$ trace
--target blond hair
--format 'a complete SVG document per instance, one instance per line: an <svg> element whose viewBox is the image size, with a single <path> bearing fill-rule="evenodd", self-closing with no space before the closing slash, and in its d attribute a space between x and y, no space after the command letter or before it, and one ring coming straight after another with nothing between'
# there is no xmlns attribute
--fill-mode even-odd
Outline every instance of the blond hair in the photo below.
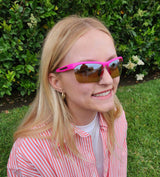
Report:
<svg viewBox="0 0 160 177"><path fill-rule="evenodd" d="M92 29L96 29L101 31L112 37L110 33L106 27L102 23L96 19L92 18L83 18L75 16L71 16L65 18L59 22L51 29L46 38L44 43L41 60L40 66L39 83L39 88L37 92L36 97L33 102L24 120L14 135L15 139L19 137L35 137L42 138L41 134L47 130L51 130L51 135L44 138L49 138L55 142L56 146L59 145L65 153L66 145L72 152L76 154L78 153L76 146L74 142L73 133L73 128L71 123L72 117L65 102L64 102L60 93L53 89L49 83L48 74L55 71L55 70L71 48L78 39L87 32ZM112 110L103 114L104 119L108 125L108 140L110 149L114 147L114 120L119 117L122 112L122 108L120 103L115 95L115 109Z"/></svg>

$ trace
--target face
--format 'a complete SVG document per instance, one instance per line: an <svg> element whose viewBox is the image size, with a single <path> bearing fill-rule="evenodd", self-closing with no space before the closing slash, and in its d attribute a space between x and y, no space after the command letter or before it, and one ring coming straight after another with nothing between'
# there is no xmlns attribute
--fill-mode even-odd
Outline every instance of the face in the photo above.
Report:
<svg viewBox="0 0 160 177"><path fill-rule="evenodd" d="M99 82L87 83L79 83L76 79L73 70L67 71L59 74L59 84L63 91L66 95L67 104L74 118L74 122L79 125L83 125L89 123L94 117L97 112L106 112L114 108L114 96L116 92L119 81L119 77L112 79L106 68L105 69L102 77ZM96 30L91 30L77 40L64 59L61 63L59 67L73 63L80 62L90 61L105 62L114 58L117 57L116 51L112 40L110 36L103 32Z"/></svg>

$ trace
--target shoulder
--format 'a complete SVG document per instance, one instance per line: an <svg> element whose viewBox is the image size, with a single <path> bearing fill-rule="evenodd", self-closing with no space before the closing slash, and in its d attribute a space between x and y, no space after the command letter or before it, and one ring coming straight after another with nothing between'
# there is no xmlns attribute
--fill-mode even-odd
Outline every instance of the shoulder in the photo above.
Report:
<svg viewBox="0 0 160 177"><path fill-rule="evenodd" d="M35 163L33 162L37 161L38 157L43 156L47 153L45 149L46 148L47 150L50 144L48 140L46 139L30 138L26 137L28 138L18 138L13 145L9 158L7 167L10 168L14 169L18 169L19 165L24 164L31 163L29 162Z"/></svg>
<svg viewBox="0 0 160 177"><path fill-rule="evenodd" d="M125 138L126 138L127 134L127 122L124 110L119 118L118 118L114 121L114 125L115 135L117 139L121 140Z"/></svg>
<svg viewBox="0 0 160 177"><path fill-rule="evenodd" d="M120 117L116 119L114 123L115 137L115 146L114 151L112 155L112 166L114 170L112 171L114 175L112 176L127 176L127 140L126 142L127 134L127 121L125 116L125 112L123 111ZM118 174L115 174L116 173Z"/></svg>
<svg viewBox="0 0 160 177"><path fill-rule="evenodd" d="M22 173L22 176L54 176L55 174L55 172L50 163L52 160L52 153L51 148L52 148L50 140L46 139L34 138L20 138L16 140L12 148L8 162L7 167L7 172L9 175L10 176L21 176ZM15 175L10 175L13 174Z"/></svg>
<svg viewBox="0 0 160 177"><path fill-rule="evenodd" d="M115 120L114 125L116 126L120 125L126 127L127 127L127 122L124 110L123 110L121 115L119 115L121 116L116 119Z"/></svg>

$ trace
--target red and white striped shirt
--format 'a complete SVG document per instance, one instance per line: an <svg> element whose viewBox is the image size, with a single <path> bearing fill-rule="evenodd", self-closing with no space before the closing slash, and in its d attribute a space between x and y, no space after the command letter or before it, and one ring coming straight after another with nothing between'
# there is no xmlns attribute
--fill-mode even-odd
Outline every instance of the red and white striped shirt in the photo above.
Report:
<svg viewBox="0 0 160 177"><path fill-rule="evenodd" d="M58 147L57 152L58 156L55 155L52 144L49 139L25 138L20 138L16 140L11 151L7 166L7 173L9 177L20 177L25 176L38 177L42 176L43 177L98 177L98 173L96 168L96 164L95 157L93 152L91 136L83 131L75 127L75 140L77 148L82 156L82 158L80 158L68 150L69 154L68 155L64 154L62 150ZM107 149L107 132L108 128L106 123L100 115L100 133L102 138L103 148L103 157L104 155L103 164L104 167L103 174L104 177L127 177L127 146L126 142L127 130L127 122L125 116L125 112L117 119L116 119L114 124L116 141L114 153L110 155ZM50 132L46 132L47 134Z"/></svg>

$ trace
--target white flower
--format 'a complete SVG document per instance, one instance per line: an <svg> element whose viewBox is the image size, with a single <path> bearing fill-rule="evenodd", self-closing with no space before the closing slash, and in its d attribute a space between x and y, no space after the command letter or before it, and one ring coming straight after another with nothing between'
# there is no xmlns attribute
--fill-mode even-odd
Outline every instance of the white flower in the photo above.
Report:
<svg viewBox="0 0 160 177"><path fill-rule="evenodd" d="M139 60L137 64L138 65L144 65L144 62L141 60Z"/></svg>
<svg viewBox="0 0 160 177"><path fill-rule="evenodd" d="M137 66L137 64L131 62L131 60L128 60L130 61L126 64L123 64L124 67L128 69L134 69L135 66Z"/></svg>
<svg viewBox="0 0 160 177"><path fill-rule="evenodd" d="M28 23L26 24L30 27L28 28L33 28L33 27L32 23Z"/></svg>
<svg viewBox="0 0 160 177"><path fill-rule="evenodd" d="M36 26L37 26L37 20L31 12L31 14L30 19L31 23L27 23L27 25L30 27L28 28L32 28Z"/></svg>
<svg viewBox="0 0 160 177"><path fill-rule="evenodd" d="M136 55L137 56L132 56L132 58L137 64L138 65L144 65L144 62Z"/></svg>
<svg viewBox="0 0 160 177"><path fill-rule="evenodd" d="M30 19L32 24L37 25L37 20L31 12L31 16Z"/></svg>
<svg viewBox="0 0 160 177"><path fill-rule="evenodd" d="M144 74L136 74L136 80L138 81L139 80L143 80L144 76Z"/></svg>
<svg viewBox="0 0 160 177"><path fill-rule="evenodd" d="M134 56L133 54L132 59L136 62L138 62L140 60L138 56L136 55Z"/></svg>

